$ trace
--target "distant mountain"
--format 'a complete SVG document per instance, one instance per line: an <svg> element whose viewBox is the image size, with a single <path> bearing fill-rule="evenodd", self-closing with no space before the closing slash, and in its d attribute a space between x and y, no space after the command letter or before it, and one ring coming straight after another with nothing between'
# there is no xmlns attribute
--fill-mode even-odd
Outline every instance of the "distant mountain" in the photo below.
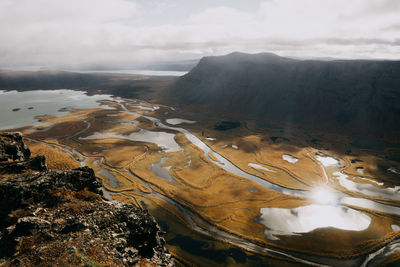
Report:
<svg viewBox="0 0 400 267"><path fill-rule="evenodd" d="M299 60L281 57L271 53L247 54L234 52L225 56L209 57L202 58L197 66L187 74L179 78L167 92L167 96L173 97L183 104L195 105L224 114L237 115L259 120L279 123L283 125L293 124L303 127L319 128L328 131L338 131L352 134L369 135L376 137L387 137L400 143L400 61L340 60L325 61L317 60Z"/></svg>
<svg viewBox="0 0 400 267"><path fill-rule="evenodd" d="M138 75L103 73L80 73L61 71L45 70L47 71L0 71L0 90L16 90L20 91L37 90L71 89L78 90L84 90L91 94L99 93L112 94L116 96L131 98L136 98L144 92L148 93L159 88L165 88L177 77L169 76L154 76L143 79L138 79Z"/></svg>
<svg viewBox="0 0 400 267"><path fill-rule="evenodd" d="M198 64L199 60L200 59L195 59L191 60L185 60L179 61L167 62L155 64L153 64L141 67L141 69L151 70L168 71L189 71Z"/></svg>
<svg viewBox="0 0 400 267"><path fill-rule="evenodd" d="M108 77L104 75L97 75L93 74L91 75L64 71L50 70L41 70L39 71L6 71L0 72L0 90L22 90L20 91L43 89L43 90L56 89L66 89L64 88L78 89L97 86L108 81Z"/></svg>
<svg viewBox="0 0 400 267"><path fill-rule="evenodd" d="M184 72L189 71L198 64L200 58L195 59L184 60L164 61L157 61L149 63L137 63L133 62L132 64L106 64L74 65L61 65L52 67L52 69L57 69L62 70L79 72L86 71L122 71L122 74L124 71L137 70L144 70L167 71L180 71ZM30 70L37 70L40 68L34 67Z"/></svg>

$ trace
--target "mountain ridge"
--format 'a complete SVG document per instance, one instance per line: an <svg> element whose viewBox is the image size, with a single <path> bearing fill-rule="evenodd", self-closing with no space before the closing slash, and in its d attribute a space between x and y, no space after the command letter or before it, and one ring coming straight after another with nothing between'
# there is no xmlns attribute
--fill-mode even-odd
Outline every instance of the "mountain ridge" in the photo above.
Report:
<svg viewBox="0 0 400 267"><path fill-rule="evenodd" d="M270 53L248 54L235 52L224 56L212 57L206 57L200 60L199 64L187 74L180 77L166 93L167 97L174 98L183 105L195 105L220 114L239 114L245 117L269 122L273 121L282 124L291 124L309 128L327 128L331 130L340 129L349 134L371 135L375 137L388 137L397 139L400 129L400 87L400 61L346 60L323 61L317 60L300 60L281 57Z"/></svg>

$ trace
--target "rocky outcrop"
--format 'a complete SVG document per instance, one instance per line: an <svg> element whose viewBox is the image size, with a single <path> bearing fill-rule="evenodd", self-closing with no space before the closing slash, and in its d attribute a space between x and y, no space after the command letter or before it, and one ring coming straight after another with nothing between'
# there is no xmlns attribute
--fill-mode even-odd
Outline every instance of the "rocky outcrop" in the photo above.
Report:
<svg viewBox="0 0 400 267"><path fill-rule="evenodd" d="M27 147L22 140L22 137L20 133L3 133L0 137L0 162L9 161L24 161L30 158L30 151Z"/></svg>
<svg viewBox="0 0 400 267"><path fill-rule="evenodd" d="M154 218L146 211L129 204L113 201L105 201L101 196L101 185L97 180L92 169L85 167L67 171L47 170L44 157L37 159L42 167L38 169L36 164L31 164L35 159L31 159L29 150L24 144L20 134L1 134L0 139L0 149L2 157L0 163L0 229L0 266L33 266L42 265L51 266L55 265L64 266L145 266L174 266L173 259L164 246L164 239L160 237L162 233ZM5 172L10 165L14 168L11 174Z"/></svg>
<svg viewBox="0 0 400 267"><path fill-rule="evenodd" d="M0 174L13 174L31 170L38 171L43 171L47 169L45 157L41 156L30 158L31 153L29 149L23 141L20 133L2 133L0 136Z"/></svg>

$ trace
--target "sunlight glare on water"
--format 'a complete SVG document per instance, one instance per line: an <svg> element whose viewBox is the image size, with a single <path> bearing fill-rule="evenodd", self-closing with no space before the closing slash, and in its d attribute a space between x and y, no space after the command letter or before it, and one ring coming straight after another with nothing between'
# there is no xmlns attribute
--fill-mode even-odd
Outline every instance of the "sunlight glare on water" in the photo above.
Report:
<svg viewBox="0 0 400 267"><path fill-rule="evenodd" d="M331 227L344 230L361 231L369 227L371 220L369 216L359 211L340 205L340 196L332 189L327 186L320 186L312 189L309 196L313 204L290 209L282 208L260 208L261 216L259 217L260 223L266 225L265 234L269 240L277 240L279 235L290 235L310 232L316 229L321 228Z"/></svg>
<svg viewBox="0 0 400 267"><path fill-rule="evenodd" d="M311 194L310 196L313 201L314 202L320 204L327 204L334 205L338 204L338 197L333 190L328 187L324 186L319 186L321 187L317 187L313 188L310 192Z"/></svg>

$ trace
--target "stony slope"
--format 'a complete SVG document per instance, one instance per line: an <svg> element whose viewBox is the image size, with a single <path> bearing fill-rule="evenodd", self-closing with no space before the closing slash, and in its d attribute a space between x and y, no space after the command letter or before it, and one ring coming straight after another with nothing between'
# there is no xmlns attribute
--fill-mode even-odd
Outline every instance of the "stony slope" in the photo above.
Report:
<svg viewBox="0 0 400 267"><path fill-rule="evenodd" d="M338 130L352 134L370 135L376 137L388 136L395 140L400 132L400 61L390 61L336 60L332 61L298 60L281 57L273 54L265 53L252 55L239 53L233 53L225 56L203 58L191 72L179 78L173 87L167 92L166 96L176 98L180 103L188 105L196 104L204 108L220 113L239 115L252 119L270 122L276 122L282 125L293 124L311 128L318 127L325 130Z"/></svg>
<svg viewBox="0 0 400 267"><path fill-rule="evenodd" d="M103 200L101 196L101 185L97 180L92 169L85 167L67 171L47 170L44 157L30 158L30 151L24 144L19 134L0 134L0 266L132 266L174 266L173 259L164 246L164 240L160 237L161 231L155 220L144 210L120 202Z"/></svg>

